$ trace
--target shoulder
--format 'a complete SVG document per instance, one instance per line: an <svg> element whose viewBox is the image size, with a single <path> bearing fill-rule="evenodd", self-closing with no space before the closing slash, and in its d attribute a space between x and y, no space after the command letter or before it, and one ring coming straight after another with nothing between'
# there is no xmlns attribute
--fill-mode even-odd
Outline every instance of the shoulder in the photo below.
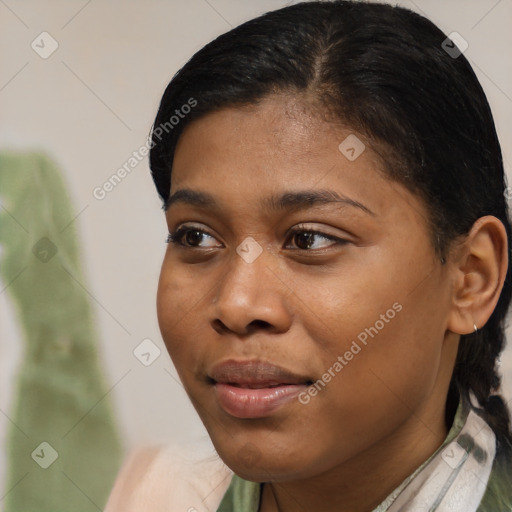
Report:
<svg viewBox="0 0 512 512"><path fill-rule="evenodd" d="M512 512L512 443L503 440L498 446L497 452L489 479L486 492L478 509L478 512Z"/></svg>
<svg viewBox="0 0 512 512"><path fill-rule="evenodd" d="M221 460L216 453L204 455L193 450L171 445L138 448L128 456L119 473L104 512L139 512L144 509L154 512L174 512L179 509L185 512L215 512L230 483L233 473Z"/></svg>

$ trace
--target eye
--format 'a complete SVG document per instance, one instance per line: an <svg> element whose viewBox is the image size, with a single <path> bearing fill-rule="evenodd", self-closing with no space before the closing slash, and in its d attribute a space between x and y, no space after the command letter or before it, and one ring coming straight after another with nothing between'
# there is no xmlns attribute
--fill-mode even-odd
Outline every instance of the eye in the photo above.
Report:
<svg viewBox="0 0 512 512"><path fill-rule="evenodd" d="M308 229L307 226L298 226L290 232L287 240L295 241L296 248L301 251L309 251L312 249L324 249L336 245L342 245L348 243L346 240L312 229ZM173 232L169 233L166 242L176 244L186 248L204 248L219 247L215 244L201 245L201 242L208 238L215 241L214 237L204 230L193 226L182 226ZM331 243L325 244L326 241Z"/></svg>
<svg viewBox="0 0 512 512"><path fill-rule="evenodd" d="M183 246L183 247L188 248L215 247L215 245L200 245L203 240L207 237L215 241L214 237L205 231L197 227L191 226L182 226L173 232L169 233L166 240L166 243L171 243Z"/></svg>
<svg viewBox="0 0 512 512"><path fill-rule="evenodd" d="M342 245L348 243L348 241L342 239L313 229L308 229L307 226L299 226L290 232L288 239L295 240L297 246L299 250L309 251L311 248L318 249L324 249L336 245ZM326 245L324 242L320 247L314 242L322 240L324 241L330 241L331 243ZM317 247L313 246L317 245Z"/></svg>

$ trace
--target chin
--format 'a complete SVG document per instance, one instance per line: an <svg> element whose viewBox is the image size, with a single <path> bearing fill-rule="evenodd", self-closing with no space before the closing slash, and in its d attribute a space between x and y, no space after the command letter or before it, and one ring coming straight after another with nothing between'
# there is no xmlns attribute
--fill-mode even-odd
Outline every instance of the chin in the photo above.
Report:
<svg viewBox="0 0 512 512"><path fill-rule="evenodd" d="M287 454L284 449L277 450L273 447L267 445L260 449L255 443L249 442L242 444L238 450L233 448L233 439L226 449L220 446L215 445L217 452L226 465L236 474L246 480L257 482L281 482L311 477L321 472L314 460L310 460L302 454L293 453L293 449Z"/></svg>

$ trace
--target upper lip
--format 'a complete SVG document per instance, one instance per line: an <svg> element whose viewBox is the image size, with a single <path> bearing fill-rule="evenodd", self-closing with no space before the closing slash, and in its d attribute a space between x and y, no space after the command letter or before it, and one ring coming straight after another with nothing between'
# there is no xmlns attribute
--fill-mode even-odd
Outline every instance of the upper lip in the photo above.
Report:
<svg viewBox="0 0 512 512"><path fill-rule="evenodd" d="M309 378L297 374L280 366L265 361L257 360L252 360L238 361L231 359L215 365L208 376L217 383L221 383L237 385L241 387L265 387L290 384L306 384L311 382Z"/></svg>

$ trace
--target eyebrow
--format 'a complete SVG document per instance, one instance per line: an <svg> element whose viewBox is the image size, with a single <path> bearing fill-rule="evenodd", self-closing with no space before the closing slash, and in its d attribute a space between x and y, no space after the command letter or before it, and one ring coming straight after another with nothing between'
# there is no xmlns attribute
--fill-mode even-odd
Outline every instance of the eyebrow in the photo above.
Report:
<svg viewBox="0 0 512 512"><path fill-rule="evenodd" d="M291 192L286 192L280 195L273 195L266 198L262 201L262 207L267 211L276 212L301 210L320 205L338 204L355 207L370 215L375 216L374 212L366 206L360 202L331 190L325 189L317 190L303 190ZM207 209L220 210L219 205L214 196L209 193L185 188L178 190L165 201L162 210L167 211L172 205L180 203Z"/></svg>

